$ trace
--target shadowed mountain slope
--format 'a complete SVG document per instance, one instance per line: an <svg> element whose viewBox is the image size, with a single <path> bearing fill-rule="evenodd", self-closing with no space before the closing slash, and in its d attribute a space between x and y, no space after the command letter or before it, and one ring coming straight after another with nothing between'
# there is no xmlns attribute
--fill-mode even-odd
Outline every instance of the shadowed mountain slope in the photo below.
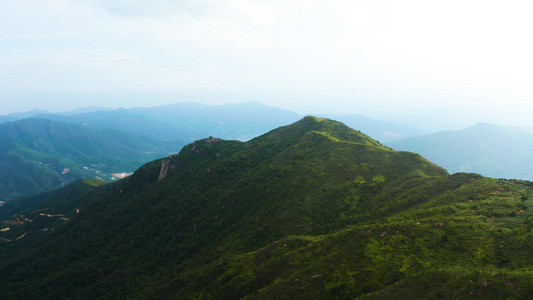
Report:
<svg viewBox="0 0 533 300"><path fill-rule="evenodd" d="M85 206L78 214L52 233L38 237L40 246L15 254L6 253L0 266L1 298L40 298L217 299L262 299L281 298L350 299L376 294L384 297L393 291L417 298L447 298L466 297L472 293L509 297L523 296L533 284L529 267L533 264L527 230L531 227L528 212L528 182L499 181L472 174L450 174L416 154L395 151L338 122L306 116L294 124L276 129L247 142L226 141L215 138L199 140L184 147L178 154L146 164L129 177L89 191L83 199ZM0 247L24 241L25 237L20 240L2 243ZM511 228L504 224L508 221L516 225Z"/></svg>

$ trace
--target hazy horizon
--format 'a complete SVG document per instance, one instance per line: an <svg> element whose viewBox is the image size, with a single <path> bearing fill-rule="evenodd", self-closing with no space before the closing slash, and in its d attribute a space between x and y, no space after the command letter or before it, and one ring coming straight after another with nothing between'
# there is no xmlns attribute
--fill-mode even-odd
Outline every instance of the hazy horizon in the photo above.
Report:
<svg viewBox="0 0 533 300"><path fill-rule="evenodd" d="M533 21L528 14L533 5L526 1L448 1L444 2L412 1L188 1L84 0L14 1L0 0L0 78L1 98L0 115L29 111L36 108L57 112L92 106L116 108L146 107L189 101L213 105L253 101L303 114L361 114L375 119L410 124L416 127L458 129L484 122L500 125L533 126L533 119L529 115L533 110L531 77L533 44L528 37Z"/></svg>

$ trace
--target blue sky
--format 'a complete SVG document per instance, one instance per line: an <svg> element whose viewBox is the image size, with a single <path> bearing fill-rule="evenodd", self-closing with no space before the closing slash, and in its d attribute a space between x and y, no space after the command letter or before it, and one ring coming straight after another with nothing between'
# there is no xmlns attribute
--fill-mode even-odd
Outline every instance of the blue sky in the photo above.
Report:
<svg viewBox="0 0 533 300"><path fill-rule="evenodd" d="M422 1L340 0L247 1L241 0L196 1L78 0L0 0L0 114L30 110L34 108L61 111L88 106L123 107L150 106L185 101L218 104L253 100L305 114L331 113L342 114L362 114L378 119L405 122L430 128L456 129L483 122L507 125L533 125L533 74L533 42L530 37L533 20L530 16L533 6L529 1Z"/></svg>

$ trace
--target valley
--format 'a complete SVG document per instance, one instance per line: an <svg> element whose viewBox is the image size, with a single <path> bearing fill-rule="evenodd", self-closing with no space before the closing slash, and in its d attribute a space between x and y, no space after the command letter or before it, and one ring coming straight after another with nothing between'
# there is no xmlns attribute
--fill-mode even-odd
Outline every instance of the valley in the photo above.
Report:
<svg viewBox="0 0 533 300"><path fill-rule="evenodd" d="M56 188L81 178L96 178L103 181L110 181L125 177L145 162L159 157L168 155L184 145L180 142L170 142L133 135L109 129L100 129L54 121L34 118L21 120L0 124L0 199L5 202L19 197L31 195Z"/></svg>

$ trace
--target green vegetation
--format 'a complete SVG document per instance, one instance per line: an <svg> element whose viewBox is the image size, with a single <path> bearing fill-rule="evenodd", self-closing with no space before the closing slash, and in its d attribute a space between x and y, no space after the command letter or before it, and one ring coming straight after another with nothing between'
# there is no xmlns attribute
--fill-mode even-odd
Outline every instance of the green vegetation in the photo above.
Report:
<svg viewBox="0 0 533 300"><path fill-rule="evenodd" d="M533 288L533 250L530 182L491 179L476 174L460 173L452 175L416 154L395 151L340 123L325 119L307 117L291 125L279 128L246 143L208 138L185 146L179 154L145 164L128 178L98 187L82 182L57 191L58 195L30 205L44 207L62 207L64 212L82 205L82 209L54 231L1 243L0 299L95 299L237 299L353 299L366 298L439 299L463 299L475 296L490 299L521 299L529 297ZM19 243L31 243L32 247L11 251ZM87 191L77 199L67 189ZM512 221L520 226L505 226Z"/></svg>

